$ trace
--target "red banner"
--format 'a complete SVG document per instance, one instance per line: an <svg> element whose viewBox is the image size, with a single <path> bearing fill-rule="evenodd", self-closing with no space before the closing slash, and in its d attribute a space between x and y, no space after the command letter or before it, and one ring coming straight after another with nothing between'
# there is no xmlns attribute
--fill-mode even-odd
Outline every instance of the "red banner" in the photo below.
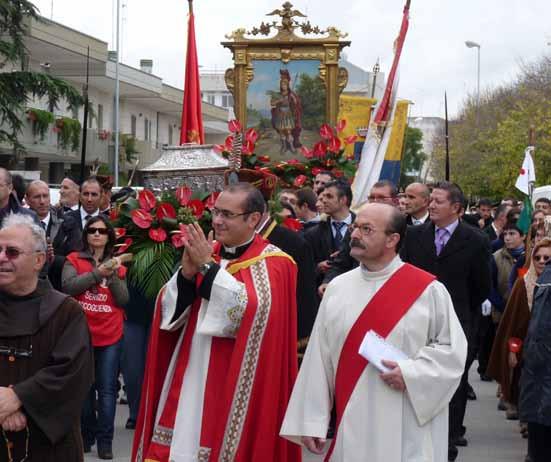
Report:
<svg viewBox="0 0 551 462"><path fill-rule="evenodd" d="M201 96L198 61L197 55L193 12L190 10L188 25L188 36L186 62L184 92L182 113L181 126L180 144L189 143L204 144L204 134L201 107Z"/></svg>

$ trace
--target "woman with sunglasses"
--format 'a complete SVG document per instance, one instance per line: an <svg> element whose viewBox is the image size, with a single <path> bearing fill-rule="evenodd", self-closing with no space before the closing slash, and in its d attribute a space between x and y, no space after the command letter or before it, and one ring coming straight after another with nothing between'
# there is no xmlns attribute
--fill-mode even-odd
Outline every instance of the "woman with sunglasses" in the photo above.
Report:
<svg viewBox="0 0 551 462"><path fill-rule="evenodd" d="M488 368L488 374L500 384L503 400L516 409L519 396L519 381L522 363L521 362L522 345L526 336L530 320L533 301L533 295L537 280L543 271L547 262L551 259L551 238L543 238L534 245L528 269L523 275L519 276L513 287L502 318L498 328ZM521 430L524 436L526 430ZM520 429L525 429L524 424Z"/></svg>
<svg viewBox="0 0 551 462"><path fill-rule="evenodd" d="M84 452L90 452L92 445L97 442L98 456L102 459L113 459L112 448L117 391L117 382L122 345L124 314L122 307L128 300L128 292L124 278L126 269L117 258L113 258L113 251L116 239L114 228L104 216L98 215L88 221L83 231L83 250L69 254L62 273L62 286L64 291L80 302L86 315L91 334L95 360L95 381L83 409L81 421L84 448ZM96 409L96 391L98 404Z"/></svg>

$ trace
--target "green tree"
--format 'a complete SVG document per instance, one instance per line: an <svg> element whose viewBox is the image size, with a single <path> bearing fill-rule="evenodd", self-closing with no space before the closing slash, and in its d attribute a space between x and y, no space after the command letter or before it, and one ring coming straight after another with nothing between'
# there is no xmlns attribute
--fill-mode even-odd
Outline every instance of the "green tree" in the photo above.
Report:
<svg viewBox="0 0 551 462"><path fill-rule="evenodd" d="M326 104L326 91L324 83L319 76L313 77L303 73L300 77L299 83L294 90L299 97L301 101L303 113L302 120L302 125L304 129L317 131L322 124L326 122L325 118Z"/></svg>
<svg viewBox="0 0 551 462"><path fill-rule="evenodd" d="M1 0L0 5L0 142L9 142L14 146L14 150L23 148L18 141L18 135L22 129L25 108L30 100L36 98L46 98L50 110L57 108L59 102L65 99L70 109L77 108L83 103L83 99L77 90L65 81L46 74L26 71L24 66L27 52L25 45L25 38L28 34L29 24L31 20L40 20L37 9L33 3L27 0ZM12 72L5 72L5 68L8 64L19 66L21 70Z"/></svg>
<svg viewBox="0 0 551 462"><path fill-rule="evenodd" d="M406 129L404 144L405 143L403 158L401 164L400 187L404 188L409 184L419 179L420 173L424 163L427 157L423 150L423 143L422 145L423 134L421 130L419 129L407 126Z"/></svg>

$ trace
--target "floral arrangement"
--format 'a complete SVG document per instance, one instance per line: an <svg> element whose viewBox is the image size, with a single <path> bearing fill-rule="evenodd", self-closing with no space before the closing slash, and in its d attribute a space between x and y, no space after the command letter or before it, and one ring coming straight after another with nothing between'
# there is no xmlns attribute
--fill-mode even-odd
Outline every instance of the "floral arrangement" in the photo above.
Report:
<svg viewBox="0 0 551 462"><path fill-rule="evenodd" d="M185 225L198 222L206 232L211 228L211 212L219 192L201 196L193 193L189 187L183 185L174 192L163 192L159 198L150 190L144 189L138 193L137 199L131 198L112 209L110 218L115 228L117 239L116 254L128 252L134 254L133 262L129 269L128 277L130 282L143 291L144 295L149 298L155 297L161 288L171 277L179 260L187 233Z"/></svg>
<svg viewBox="0 0 551 462"><path fill-rule="evenodd" d="M50 124L54 123L54 116L51 112L34 108L29 108L26 113L28 119L32 124L32 128L33 136L39 136L40 140L44 140L47 131Z"/></svg>
<svg viewBox="0 0 551 462"><path fill-rule="evenodd" d="M231 160L236 150L236 141L241 151L241 167L267 171L278 176L283 187L293 186L298 188L312 183L315 176L322 171L327 170L332 171L336 177L345 177L351 181L356 171L356 163L352 156L347 156L344 148L357 140L356 134L342 139L340 135L346 127L346 120L341 120L334 128L327 124L322 125L319 132L321 140L314 145L311 149L304 146L299 149L305 159L304 163L298 159L291 159L287 161L272 163L270 157L255 153L256 144L259 138L258 132L253 128L243 130L239 121L233 120L228 123L230 134L223 145L216 145L215 150L226 158Z"/></svg>
<svg viewBox="0 0 551 462"><path fill-rule="evenodd" d="M78 120L66 117L60 117L55 120L55 124L53 131L58 134L60 147L65 150L70 148L73 151L77 151L80 145L81 124Z"/></svg>
<svg viewBox="0 0 551 462"><path fill-rule="evenodd" d="M108 130L102 130L98 131L98 139L103 140L107 140L110 138L111 134Z"/></svg>

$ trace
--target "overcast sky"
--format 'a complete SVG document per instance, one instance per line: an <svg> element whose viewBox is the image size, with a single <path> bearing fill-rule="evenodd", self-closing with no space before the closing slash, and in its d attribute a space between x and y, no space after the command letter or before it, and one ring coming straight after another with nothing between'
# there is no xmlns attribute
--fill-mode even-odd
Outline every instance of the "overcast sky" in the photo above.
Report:
<svg viewBox="0 0 551 462"><path fill-rule="evenodd" d="M536 60L544 54L551 54L551 0L412 0L410 28L403 53L399 96L414 101L412 116L443 116L443 93L447 90L451 114L456 113L466 95L476 90L476 49L468 49L463 42L469 40L481 43L481 85L483 90L515 79L522 63ZM170 84L182 88L186 40L187 0L120 0L124 5L122 57L124 63L138 67L140 58L154 59L154 73ZM352 44L346 51L349 61L371 71L379 56L383 72L388 72L392 59L392 44L399 30L404 0L350 0L337 2L326 0L294 0L293 4L310 18L311 23L321 27L334 26L347 33ZM219 45L226 34L240 27L252 28L266 19L265 14L279 7L285 0L194 0L199 61L203 68L224 70L232 64L230 52ZM113 0L34 0L43 15L49 18L53 1L53 20L113 44Z"/></svg>

